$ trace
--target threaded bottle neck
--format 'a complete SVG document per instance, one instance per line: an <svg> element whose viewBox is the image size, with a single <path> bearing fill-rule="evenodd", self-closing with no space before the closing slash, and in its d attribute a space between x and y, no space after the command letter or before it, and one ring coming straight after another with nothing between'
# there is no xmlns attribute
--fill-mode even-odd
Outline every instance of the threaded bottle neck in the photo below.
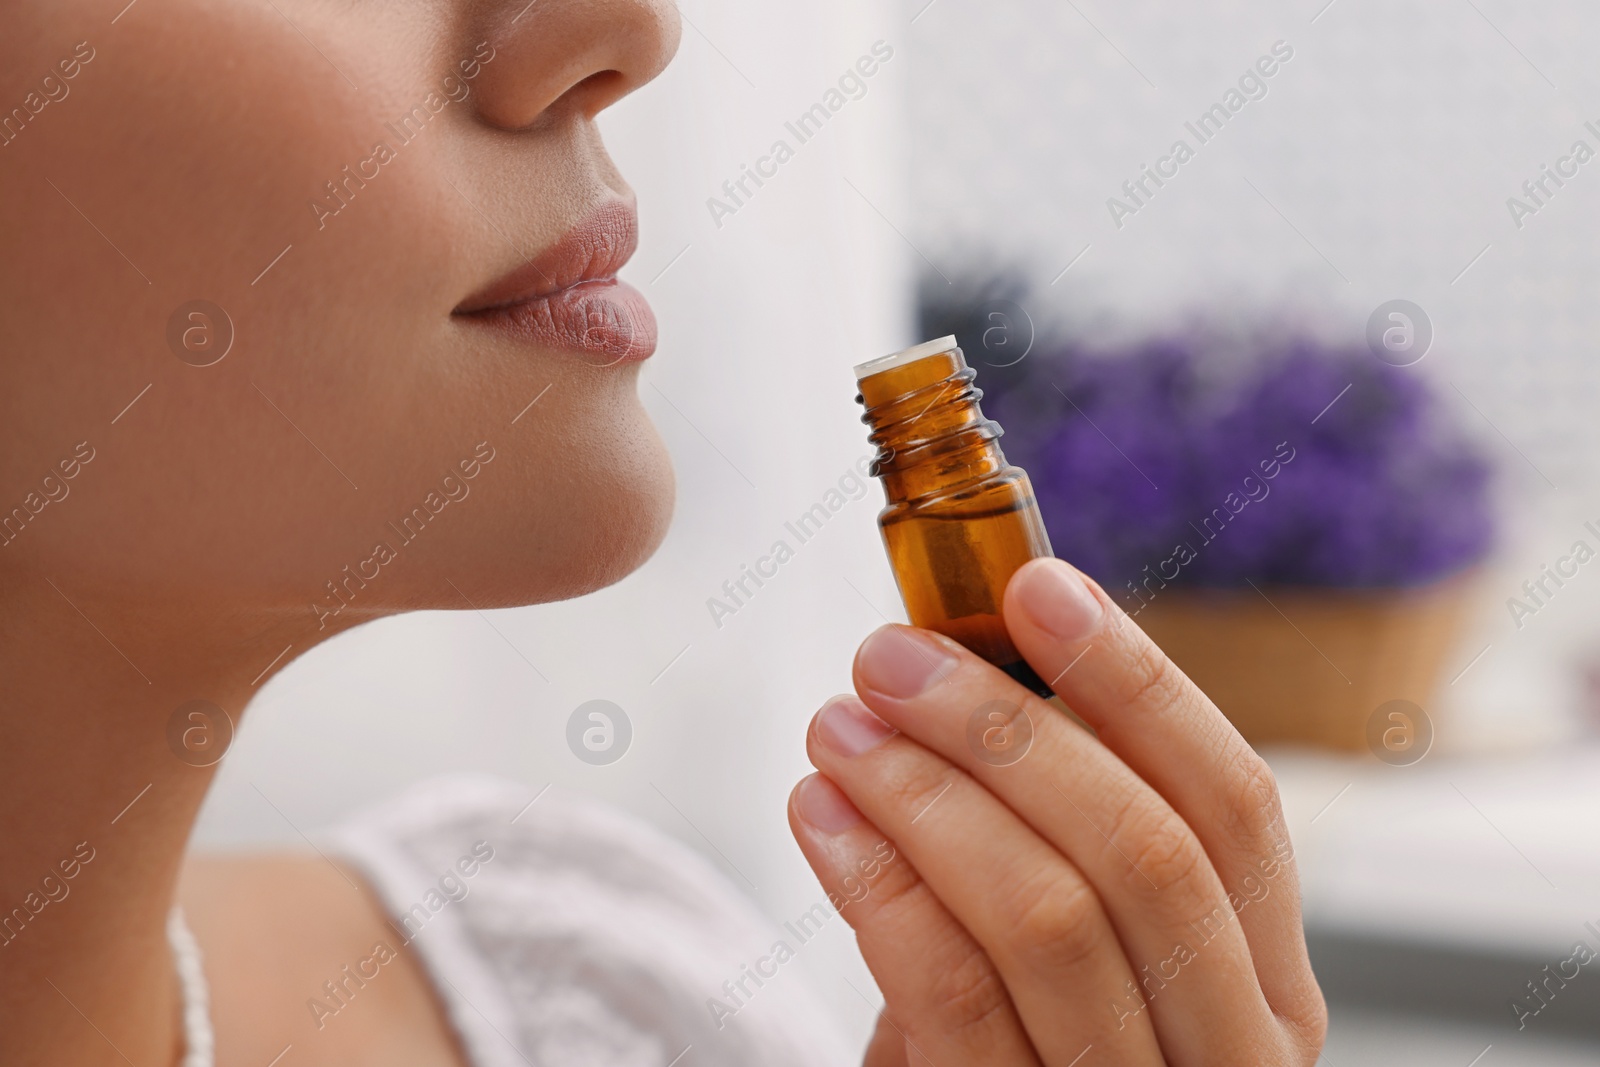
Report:
<svg viewBox="0 0 1600 1067"><path fill-rule="evenodd" d="M966 364L959 347L950 348L861 378L858 400L866 408L861 420L870 428L869 440L877 449L871 472L882 480L890 505L949 494L1004 472L1008 467L997 442L1003 432L998 424L984 417L978 404L983 392L973 384L977 373Z"/></svg>

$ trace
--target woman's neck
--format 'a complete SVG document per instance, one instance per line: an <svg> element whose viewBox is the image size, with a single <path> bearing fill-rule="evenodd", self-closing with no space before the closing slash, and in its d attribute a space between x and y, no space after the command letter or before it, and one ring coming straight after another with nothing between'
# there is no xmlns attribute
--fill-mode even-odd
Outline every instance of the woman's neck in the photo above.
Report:
<svg viewBox="0 0 1600 1067"><path fill-rule="evenodd" d="M309 647L303 620L202 611L186 605L132 608L83 589L58 586L32 574L12 577L0 608L0 814L7 831L0 843L0 1055L3 1063L168 1066L180 1044L178 990L164 930L188 837L212 776L204 716L169 729L177 709L198 699L219 706L236 726L249 696L288 660L284 646Z"/></svg>

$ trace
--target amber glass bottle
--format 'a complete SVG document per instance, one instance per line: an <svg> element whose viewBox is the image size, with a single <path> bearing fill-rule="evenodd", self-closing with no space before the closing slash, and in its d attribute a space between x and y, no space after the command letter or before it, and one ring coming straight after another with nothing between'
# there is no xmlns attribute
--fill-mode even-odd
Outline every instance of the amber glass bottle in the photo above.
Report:
<svg viewBox="0 0 1600 1067"><path fill-rule="evenodd" d="M872 473L882 481L888 503L878 517L890 561L911 623L949 636L1043 696L1052 695L1048 686L1023 660L1006 632L1000 615L1003 591L1012 574L1030 558L1053 555L1026 472L1008 464L997 442L1003 430L982 415L978 402L983 394L951 335L855 367L870 440L878 449Z"/></svg>

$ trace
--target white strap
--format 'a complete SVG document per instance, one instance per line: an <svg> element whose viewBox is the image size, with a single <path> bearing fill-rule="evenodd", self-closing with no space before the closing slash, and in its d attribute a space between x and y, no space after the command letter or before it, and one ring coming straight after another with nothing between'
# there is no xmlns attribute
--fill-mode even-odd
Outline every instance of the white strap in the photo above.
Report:
<svg viewBox="0 0 1600 1067"><path fill-rule="evenodd" d="M209 1012L209 992L198 944L186 921L181 907L174 906L168 915L167 934L179 979L182 996L184 1051L181 1067L214 1067L214 1050L215 1040Z"/></svg>

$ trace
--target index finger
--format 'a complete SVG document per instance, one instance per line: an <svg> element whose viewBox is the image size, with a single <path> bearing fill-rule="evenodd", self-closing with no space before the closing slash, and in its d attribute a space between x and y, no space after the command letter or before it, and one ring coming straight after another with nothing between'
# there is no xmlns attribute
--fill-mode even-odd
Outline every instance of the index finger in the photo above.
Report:
<svg viewBox="0 0 1600 1067"><path fill-rule="evenodd" d="M1045 558L1031 561L1015 573L1004 596L1005 620L1010 637L1033 668L1112 751L1160 792L1194 830L1222 881L1249 943L1262 989L1274 1011L1319 1047L1324 1005L1306 956L1297 876L1274 775L1213 704L1092 580L1062 560Z"/></svg>

